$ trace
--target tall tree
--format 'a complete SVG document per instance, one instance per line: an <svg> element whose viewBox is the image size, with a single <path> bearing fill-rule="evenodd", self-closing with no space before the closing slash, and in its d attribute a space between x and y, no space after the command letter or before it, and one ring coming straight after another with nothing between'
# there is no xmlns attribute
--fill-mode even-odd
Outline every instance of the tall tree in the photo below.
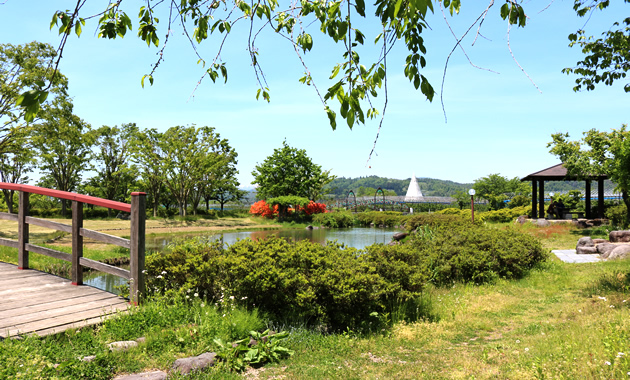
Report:
<svg viewBox="0 0 630 380"><path fill-rule="evenodd" d="M161 201L161 197L165 189L163 173L161 168L162 162L165 156L160 143L162 139L162 134L155 129L149 129L142 131L138 131L132 144L131 148L132 160L136 164L139 171L144 190L146 191L148 200L152 206L153 210L153 216L157 218L157 212Z"/></svg>
<svg viewBox="0 0 630 380"><path fill-rule="evenodd" d="M66 95L67 79L59 73L55 73L50 67L56 55L56 51L51 45L38 42L32 42L22 45L0 44L0 154L11 151L11 147L20 147L11 143L12 139L25 125L22 119L25 113L25 109L17 104L22 94L31 94L43 88L45 82L50 83L53 95ZM38 96L38 101L31 110L36 116L40 104L45 104L48 95L43 93Z"/></svg>
<svg viewBox="0 0 630 380"><path fill-rule="evenodd" d="M618 129L613 129L609 132L603 132L592 129L584 133L584 137L576 141L570 141L568 133L558 133L552 135L552 141L546 146L551 147L550 152L559 157L570 175L574 175L581 179L594 175L607 175L617 186L617 190L621 192L623 201L628 211L626 218L626 225L630 225L630 132L625 124Z"/></svg>
<svg viewBox="0 0 630 380"><path fill-rule="evenodd" d="M21 128L9 132L12 136L10 146L6 153L0 154L0 181L7 183L24 183L28 182L27 174L33 170L35 162L35 154L28 143L30 130L26 128ZM15 190L3 189L2 190L9 213L13 213L13 201Z"/></svg>
<svg viewBox="0 0 630 380"><path fill-rule="evenodd" d="M244 193L238 189L239 183L236 177L238 170L236 169L238 153L231 147L227 139L222 139L212 146L212 150L208 153L211 164L206 172L202 174L202 179L197 186L198 190L196 196L205 200L206 204L206 211L209 207L209 200L215 200L221 204L221 212L227 202L240 200Z"/></svg>
<svg viewBox="0 0 630 380"><path fill-rule="evenodd" d="M42 112L42 122L36 125L33 130L32 145L37 150L38 169L52 180L56 189L64 191L74 191L81 181L82 172L90 168L91 150L95 137L91 130L90 125L77 116L73 114L73 105L67 97L56 97L51 106L46 107ZM62 199L62 215L66 215L66 201Z"/></svg>
<svg viewBox="0 0 630 380"><path fill-rule="evenodd" d="M254 178L251 184L258 184L257 195L258 199L265 199L291 195L316 200L312 197L319 194L324 186L336 178L330 175L330 171L322 171L321 166L314 164L303 149L292 148L284 140L282 148L274 149L273 154L266 158L262 164L256 166L252 174Z"/></svg>
<svg viewBox="0 0 630 380"><path fill-rule="evenodd" d="M177 126L168 129L162 136L159 145L166 159L161 162L164 183L177 201L179 209L179 215L186 216L186 208L195 190L208 174L213 172L216 165L220 165L222 161L221 153L221 144L229 146L226 140L221 140L219 134L211 127L198 127L193 126L187 127Z"/></svg>
<svg viewBox="0 0 630 380"><path fill-rule="evenodd" d="M496 210L505 207L505 201L516 195L522 195L529 196L531 193L531 185L520 181L521 180L517 177L510 179L507 178L498 174L491 174L485 177L480 178L474 181L473 187L475 190L478 197L489 201L492 209Z"/></svg>
<svg viewBox="0 0 630 380"><path fill-rule="evenodd" d="M129 192L128 192L131 182L135 181L136 173L135 168L129 165L129 161L131 145L139 130L134 123L129 124L124 124L120 127L116 126L112 127L104 126L95 131L96 139L96 152L94 155L94 162L97 173L96 180L91 187L96 196L117 201L125 202ZM108 217L112 211L108 208Z"/></svg>

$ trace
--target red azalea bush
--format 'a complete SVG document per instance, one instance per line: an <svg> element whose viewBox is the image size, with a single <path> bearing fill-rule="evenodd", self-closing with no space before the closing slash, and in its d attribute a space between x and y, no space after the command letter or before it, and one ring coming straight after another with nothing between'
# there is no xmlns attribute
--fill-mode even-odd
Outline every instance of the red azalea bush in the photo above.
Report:
<svg viewBox="0 0 630 380"><path fill-rule="evenodd" d="M315 214L328 212L326 209L326 205L322 203L317 203L313 201L310 201L308 205L304 210L307 215L311 215Z"/></svg>
<svg viewBox="0 0 630 380"><path fill-rule="evenodd" d="M259 216L270 218L272 218L278 214L278 205L274 205L273 209L269 207L265 200L261 200L251 205L250 209L250 213Z"/></svg>
<svg viewBox="0 0 630 380"><path fill-rule="evenodd" d="M265 200L261 200L251 205L250 209L250 213L255 215L264 217L271 218L278 216L278 205L274 205L272 210ZM307 206L298 210L304 211L306 215L310 215L329 212L326 208L325 204L312 201L311 200ZM288 208L289 213L293 213L295 210L292 208Z"/></svg>

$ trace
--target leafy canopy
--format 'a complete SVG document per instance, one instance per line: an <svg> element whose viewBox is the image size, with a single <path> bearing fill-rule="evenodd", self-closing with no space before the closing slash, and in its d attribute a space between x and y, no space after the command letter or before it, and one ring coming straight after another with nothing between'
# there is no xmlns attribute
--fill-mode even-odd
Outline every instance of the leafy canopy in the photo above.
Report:
<svg viewBox="0 0 630 380"><path fill-rule="evenodd" d="M273 154L265 159L262 164L256 166L252 174L254 178L251 184L257 184L257 198L264 199L286 196L294 196L312 199L321 192L322 188L334 178L329 171L322 171L321 166L314 164L303 149L292 148L284 140L282 148L274 149Z"/></svg>
<svg viewBox="0 0 630 380"><path fill-rule="evenodd" d="M495 210L503 208L505 205L505 201L516 195L523 195L528 196L531 192L531 186L527 183L522 183L518 177L509 179L498 174L491 174L486 177L480 178L474 181L473 189L475 189L477 196L490 202L491 207Z"/></svg>
<svg viewBox="0 0 630 380"><path fill-rule="evenodd" d="M618 129L613 129L609 132L603 132L592 129L584 133L584 137L576 141L570 141L568 133L557 133L552 135L552 141L546 146L551 147L550 152L559 157L569 174L582 179L592 175L607 175L617 186L617 190L621 192L624 202L630 211L630 200L629 194L630 188L630 132L625 124ZM630 222L630 214L628 214L625 219Z"/></svg>
<svg viewBox="0 0 630 380"><path fill-rule="evenodd" d="M281 3L277 0L257 0L249 2L238 0L196 0L146 1L137 9L133 2L121 0L107 2L102 11L96 14L86 15L83 7L88 0L81 0L74 8L54 12L50 25L50 29L56 29L61 37L60 56L69 37L73 34L80 36L87 21L95 19L99 38L115 39L124 37L135 28L138 37L149 45L160 49L151 71L142 77L141 84L153 84L157 70L163 59L169 41L178 38L188 39L203 69L201 80L208 78L214 82L220 78L228 81L228 63L223 57L223 47L234 43L232 36L238 27L247 37L245 41L258 86L256 96L270 102L271 92L259 59L258 37L275 34L292 47L305 70L300 82L313 87L328 117L332 128L336 129L338 113L352 127L385 112L387 98L381 110L374 105L374 98L387 90L387 75L391 67L402 67L402 74L431 101L435 95L435 90L423 73L428 58L423 34L428 27L426 19L437 7L451 15L459 13L461 0L379 0L367 5L364 0L347 1L343 0L304 0ZM337 62L331 65L329 78L332 82L326 90L320 90L308 66L306 57L315 45L329 40L340 46ZM498 14L510 25L525 26L527 18L524 9L517 1L509 0L501 5ZM389 54L397 44L404 44L405 53L401 61L393 62ZM477 25L481 27L489 11L496 3L491 0L470 29ZM214 47L210 56L205 56L202 49L198 48L204 42ZM39 101L38 97L30 97L22 103L27 108ZM133 20L132 14L139 15Z"/></svg>
<svg viewBox="0 0 630 380"><path fill-rule="evenodd" d="M630 68L630 17L626 17L622 20L614 22L610 29L602 33L602 38L587 37L583 29L579 30L569 36L570 46L580 46L585 55L584 59L578 62L575 68L564 68L563 73L580 75L576 80L575 92L584 89L594 91L596 84L602 83L610 86L616 81L626 77L626 73ZM575 0L574 8L579 16L586 16L590 17L595 10L603 10L610 5L610 0ZM630 83L626 83L624 87L625 92L630 92ZM622 0L626 3L630 3L630 0Z"/></svg>

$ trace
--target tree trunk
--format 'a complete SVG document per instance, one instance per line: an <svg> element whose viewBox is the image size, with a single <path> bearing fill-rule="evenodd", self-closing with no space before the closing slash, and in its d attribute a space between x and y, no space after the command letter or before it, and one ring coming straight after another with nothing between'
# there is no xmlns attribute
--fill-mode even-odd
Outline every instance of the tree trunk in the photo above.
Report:
<svg viewBox="0 0 630 380"><path fill-rule="evenodd" d="M627 191L622 191L622 198L626 207L626 213L625 224L624 228L627 228L630 224L630 197Z"/></svg>
<svg viewBox="0 0 630 380"><path fill-rule="evenodd" d="M13 213L13 191L9 190L3 190L5 198L5 203L7 204L8 210L9 213Z"/></svg>
<svg viewBox="0 0 630 380"><path fill-rule="evenodd" d="M65 199L61 199L61 201L62 211L61 209L62 217L65 218L66 216L66 201Z"/></svg>

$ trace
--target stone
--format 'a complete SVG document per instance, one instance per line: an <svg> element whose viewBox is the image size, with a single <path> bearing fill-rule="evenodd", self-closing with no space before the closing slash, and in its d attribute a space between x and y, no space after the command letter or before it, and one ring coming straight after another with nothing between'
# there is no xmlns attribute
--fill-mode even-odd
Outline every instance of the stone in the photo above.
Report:
<svg viewBox="0 0 630 380"><path fill-rule="evenodd" d="M216 353L207 352L198 356L186 358L178 359L174 362L173 367L173 371L178 371L182 374L188 374L195 370L202 370L215 364Z"/></svg>
<svg viewBox="0 0 630 380"><path fill-rule="evenodd" d="M145 337L141 337L137 339L136 338L136 342L139 344L145 343L146 342L146 338Z"/></svg>
<svg viewBox="0 0 630 380"><path fill-rule="evenodd" d="M580 246L576 247L576 254L598 254L598 252L597 247L583 247L585 246L579 247Z"/></svg>
<svg viewBox="0 0 630 380"><path fill-rule="evenodd" d="M597 244L597 250L599 254L600 254L602 259L607 259L612 251L617 247L618 247L618 245L607 242Z"/></svg>
<svg viewBox="0 0 630 380"><path fill-rule="evenodd" d="M588 237L583 237L578 240L576 248L579 247L595 247L595 243L592 238L587 236Z"/></svg>
<svg viewBox="0 0 630 380"><path fill-rule="evenodd" d="M550 222L548 220L544 219L537 219L535 223L537 227L545 227L550 225Z"/></svg>
<svg viewBox="0 0 630 380"><path fill-rule="evenodd" d="M306 230L313 230L313 226L312 225L308 225L306 228Z"/></svg>
<svg viewBox="0 0 630 380"><path fill-rule="evenodd" d="M136 374L123 375L115 377L114 380L165 380L168 376L166 372L160 371L153 371L149 372L145 372Z"/></svg>
<svg viewBox="0 0 630 380"><path fill-rule="evenodd" d="M596 245L605 243L609 243L608 240L604 239L593 239L594 244Z"/></svg>
<svg viewBox="0 0 630 380"><path fill-rule="evenodd" d="M396 241L400 241L401 240L408 236L408 233L402 232L401 232L393 235L392 239Z"/></svg>
<svg viewBox="0 0 630 380"><path fill-rule="evenodd" d="M609 255L607 259L608 260L624 259L629 257L630 255L630 244L624 244L616 247Z"/></svg>
<svg viewBox="0 0 630 380"><path fill-rule="evenodd" d="M80 360L84 362L88 362L88 363L93 361L96 357L95 355L89 355L91 356L86 356L81 358Z"/></svg>
<svg viewBox="0 0 630 380"><path fill-rule="evenodd" d="M117 342L113 342L108 345L110 351L119 351L123 350L125 351L131 348L135 347L139 344L135 341L119 341Z"/></svg>
<svg viewBox="0 0 630 380"><path fill-rule="evenodd" d="M624 230L620 231L611 231L609 234L609 241L612 243L625 243L630 242L630 230Z"/></svg>
<svg viewBox="0 0 630 380"><path fill-rule="evenodd" d="M515 223L523 224L528 221L528 216L524 215L522 215L517 218L516 219Z"/></svg>

